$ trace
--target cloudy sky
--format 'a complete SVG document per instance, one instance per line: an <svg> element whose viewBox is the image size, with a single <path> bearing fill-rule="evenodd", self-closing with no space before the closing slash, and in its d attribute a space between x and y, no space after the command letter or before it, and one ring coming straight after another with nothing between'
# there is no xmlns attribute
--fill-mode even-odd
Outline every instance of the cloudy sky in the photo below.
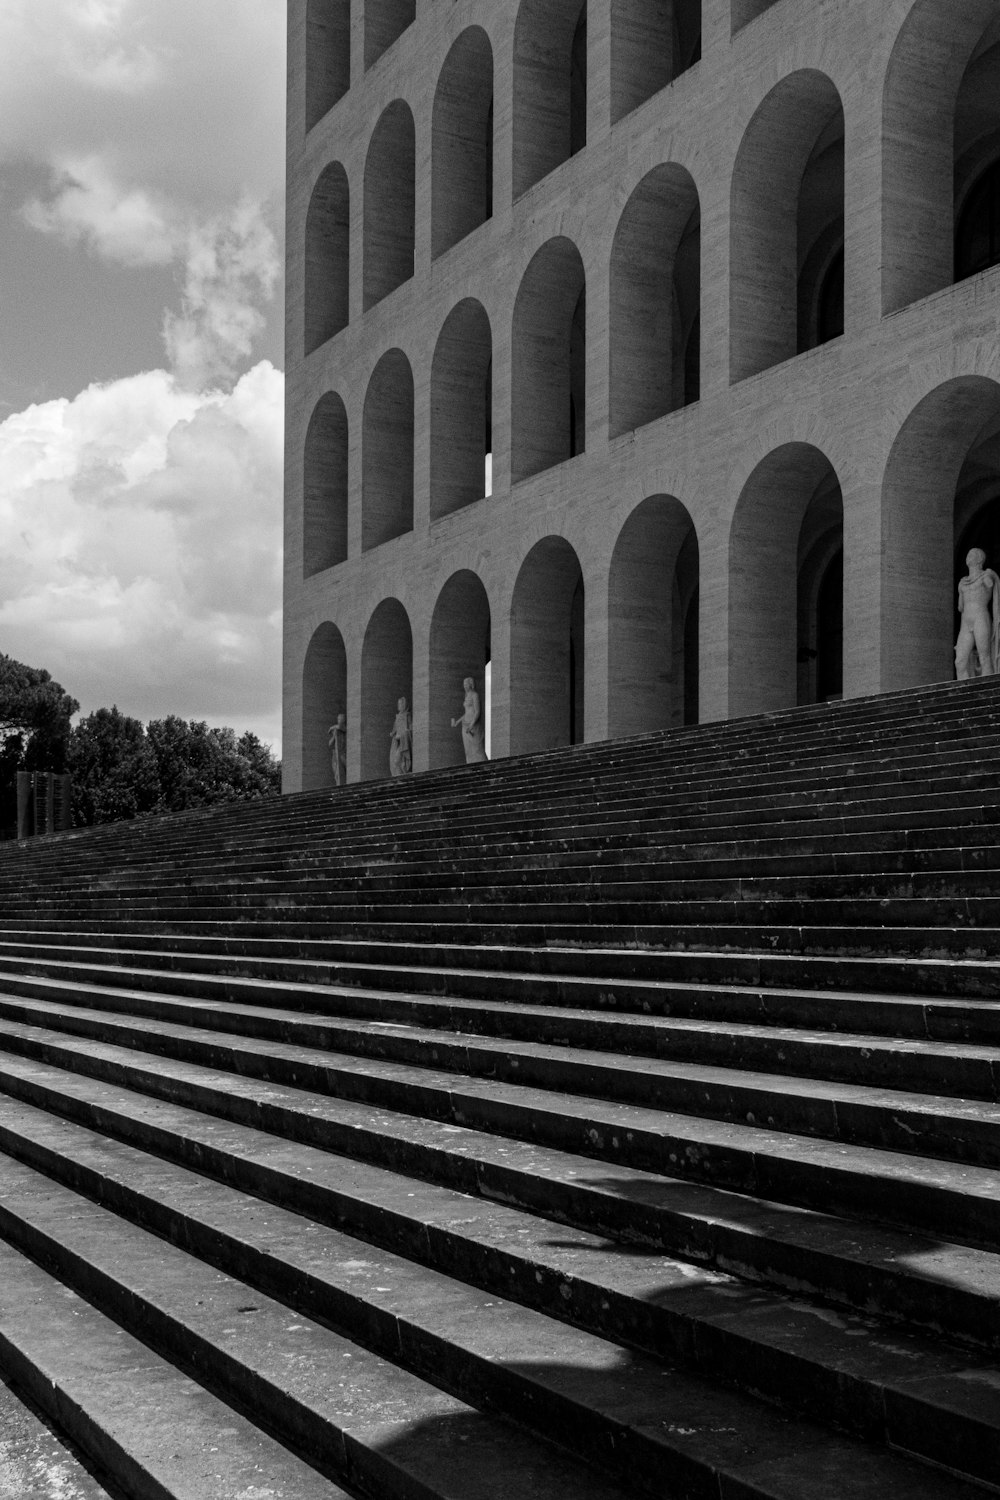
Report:
<svg viewBox="0 0 1000 1500"><path fill-rule="evenodd" d="M284 138L284 0L0 0L0 651L50 671L88 710L113 703L144 720L169 713L247 728L279 746L282 379L280 276Z"/></svg>

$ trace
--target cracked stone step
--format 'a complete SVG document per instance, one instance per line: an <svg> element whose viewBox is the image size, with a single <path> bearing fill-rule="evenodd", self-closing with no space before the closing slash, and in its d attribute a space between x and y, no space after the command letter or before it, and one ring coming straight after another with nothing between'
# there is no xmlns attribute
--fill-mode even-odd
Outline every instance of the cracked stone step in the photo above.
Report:
<svg viewBox="0 0 1000 1500"><path fill-rule="evenodd" d="M643 1144L635 1110L549 1111L549 1140L538 1140L547 1117L540 1112L530 1138L499 1134L497 1119L467 1120L465 1108L439 1119L402 1114L375 1102L357 1102L309 1092L306 1087L247 1078L161 1057L153 1059L107 1043L75 1041L40 1028L0 1026L0 1047L13 1051L19 1062L0 1065L2 1088L29 1102L37 1102L21 1069L35 1063L76 1072L90 1081L122 1087L381 1167L402 1171L474 1194L500 1198L534 1212L638 1243L662 1245L673 1253L795 1289L807 1288L860 1309L876 1306L890 1316L921 1323L951 1306L953 1287L942 1290L936 1272L930 1272L915 1303L909 1281L936 1258L923 1230L884 1224L884 1190L898 1164L909 1165L890 1153L853 1152L854 1159L870 1168L859 1215L875 1206L877 1217L851 1216L836 1194L838 1158L852 1154L842 1148L824 1153L834 1164L832 1177L809 1171L815 1160L804 1140L746 1129L722 1133L747 1145L762 1139L773 1153L765 1181L734 1189L698 1173L705 1140L689 1158L665 1136L661 1115L648 1144L653 1164L633 1160ZM938 1171L937 1186L949 1183L956 1196L942 1211L950 1226L929 1231L957 1253L961 1171ZM993 1324L980 1307L970 1316L960 1297L941 1325L959 1327L966 1338ZM979 1179L986 1206L996 1199L996 1173ZM815 1179L817 1203L808 1203L801 1176ZM788 1175L782 1171L782 1155L792 1158L800 1158ZM951 1270L954 1284L972 1292L973 1285ZM476 1097L488 1105L497 1092L481 1088ZM960 1251L978 1265L974 1245Z"/></svg>
<svg viewBox="0 0 1000 1500"><path fill-rule="evenodd" d="M93 1135L23 1108L4 1111L5 1145L21 1163L34 1154L41 1171L167 1238L221 1270L287 1302L300 1312L332 1322L352 1339L422 1375L473 1392L579 1447L575 1424L605 1422L614 1447L640 1446L642 1440L619 1428L624 1412L655 1412L666 1400L672 1422L649 1452L644 1485L657 1490L657 1474L674 1459L672 1430L689 1420L680 1410L702 1413L715 1406L714 1422L732 1427L776 1458L784 1444L808 1445L810 1435L744 1398L712 1391L673 1368L622 1353L566 1318L556 1330L543 1312L381 1249L281 1208L261 1209L239 1191ZM801 1308L798 1357L786 1357L786 1380L810 1379L827 1387L809 1403L818 1408L841 1382L868 1388L839 1405L839 1415L852 1415L865 1436L903 1451L920 1451L931 1429L962 1430L962 1442L950 1451L940 1436L924 1456L970 1474L996 1446L1000 1416L991 1400L995 1366L857 1323L840 1342L840 1371L817 1370L804 1347L826 1323ZM725 1345L725 1303L739 1288L723 1286L717 1340ZM730 1327L730 1367L748 1350ZM761 1327L763 1309L745 1298L748 1314ZM843 1461L850 1469L851 1449L843 1444ZM894 1470L882 1463L890 1485ZM957 1416L953 1429L941 1419Z"/></svg>
<svg viewBox="0 0 1000 1500"><path fill-rule="evenodd" d="M16 987L24 1000L0 992L0 1017L42 1027L63 1025L81 1035L104 1036L100 1018L104 1013L338 1053L453 1070L457 1073L778 1129L1000 1169L1000 1107L979 1102L996 1086L996 1049L788 1030L723 1022L604 1017L521 1008L520 1026L512 1028L509 1008L496 1007L492 1019L503 1045L476 1032L477 1006L468 1005L461 1028L409 1023L403 1016L366 1022L340 1014L331 996L326 1009L309 1014L215 999L209 1005L190 998L182 982L174 995L21 980ZM948 1094L904 1092L898 1078L886 1077L915 1057L928 1082L948 1085ZM80 1008L81 1028L62 1020L67 1003ZM323 993L311 990L297 996L300 1007L323 1002Z"/></svg>

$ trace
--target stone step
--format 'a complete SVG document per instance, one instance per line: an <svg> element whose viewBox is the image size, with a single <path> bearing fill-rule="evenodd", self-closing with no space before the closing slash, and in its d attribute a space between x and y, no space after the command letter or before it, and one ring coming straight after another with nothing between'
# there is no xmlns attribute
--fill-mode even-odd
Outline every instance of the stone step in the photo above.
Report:
<svg viewBox="0 0 1000 1500"><path fill-rule="evenodd" d="M65 1432L58 1434L27 1395L0 1375L0 1492L9 1500L40 1500L44 1497L59 1497L63 1500L117 1500L94 1473L86 1457Z"/></svg>
<svg viewBox="0 0 1000 1500"><path fill-rule="evenodd" d="M0 1055L0 1091L13 1098L321 1220L363 1239L447 1268L490 1289L498 1289L601 1332L652 1349L682 1350L695 1359L715 1357L716 1334L696 1330L721 1319L738 1336L749 1335L750 1306L763 1310L752 1335L757 1343L802 1356L801 1326L775 1313L810 1294L851 1314L847 1324L826 1318L832 1359L844 1376L853 1367L848 1351L871 1316L953 1337L993 1354L1000 1327L997 1253L870 1222L838 1218L824 1208L795 1207L620 1164L611 1177L595 1175L593 1158L434 1120L417 1118L171 1061L153 1061L113 1046L69 1041L25 1029L22 1052ZM757 1382L772 1365L772 1356L761 1354L760 1363L735 1360L726 1379ZM692 1294L693 1266L709 1268L727 1290L706 1299ZM621 1295L631 1286L646 1306L642 1315L621 1309ZM806 1318L810 1339L819 1336L816 1312ZM658 1297L646 1278L663 1274ZM553 1238L552 1222L572 1228ZM733 1276L752 1283L740 1292Z"/></svg>
<svg viewBox="0 0 1000 1500"><path fill-rule="evenodd" d="M378 1355L332 1329L330 1321L340 1310L327 1306L322 1322L303 1313L293 1301L275 1299L238 1276L232 1276L10 1158L4 1162L5 1192L0 1211L4 1238L23 1254L42 1263L81 1296L172 1363L180 1363L230 1405L266 1414L266 1423L282 1444L295 1448L326 1474L370 1494L495 1497L521 1493L520 1483L531 1475L533 1496L553 1500L578 1492L589 1500L621 1500L625 1490L499 1418L449 1393L446 1379L431 1385L398 1362ZM601 1413L580 1402L576 1413L583 1449L587 1430L598 1425ZM433 1433L453 1424L455 1457L448 1463ZM602 1432L587 1457L593 1464L608 1433ZM647 1400L646 1421L654 1427L653 1400ZM635 1428L635 1446L642 1447L641 1416ZM618 1429L631 1437L627 1415ZM660 1448L652 1431L649 1447ZM430 1452L437 1449L437 1472Z"/></svg>
<svg viewBox="0 0 1000 1500"><path fill-rule="evenodd" d="M284 871L228 869L226 876L179 878L164 872L158 881L93 881L88 890L99 898L169 901L213 895L229 900L244 894L306 898L336 906L403 898L417 904L435 904L461 893L464 899L527 902L550 895L555 902L587 897L605 900L811 899L926 899L959 895L995 897L1000 847L987 844L921 852L934 857L917 861L902 851L859 851L835 860L790 855L774 870L758 870L750 860L732 859L728 870L719 870L720 861L654 857L650 851L595 851L591 857L550 859L509 857L498 863L456 863L446 870L432 862L387 864L366 863L351 871L327 866ZM33 905L42 899L51 904L71 905L80 900L79 886L50 884L5 900L5 910Z"/></svg>
<svg viewBox="0 0 1000 1500"><path fill-rule="evenodd" d="M261 1214L243 1192L180 1167L56 1121L34 1109L13 1105L0 1110L4 1146L19 1163L37 1163L24 1188L35 1186L35 1170L108 1208L106 1235L136 1242L119 1220L151 1230L245 1286L281 1298L295 1313L336 1328L363 1348L540 1428L629 1484L659 1495L665 1482L711 1493L713 1476L740 1478L751 1468L759 1485L762 1455L776 1478L793 1452L840 1464L845 1494L853 1491L853 1468L880 1468L888 1484L933 1482L932 1475L786 1418L746 1397L709 1385L662 1349L654 1362L631 1341L628 1353L563 1315L557 1323L536 1308L454 1277L277 1206ZM998 1441L1000 1413L989 1414L975 1387L989 1370L958 1350L946 1351L870 1325L868 1372L860 1373L856 1345L839 1339L848 1382L859 1387L838 1409L851 1410L868 1440L924 1454L923 1431L939 1428L932 1458L979 1479L977 1459ZM830 1387L830 1373L804 1349L796 1361L785 1360L787 1384L805 1379ZM714 1431L725 1421L734 1439L704 1464L705 1428ZM55 1218L28 1202L31 1223L53 1238ZM739 1341L720 1327L719 1338L733 1361ZM708 1298L719 1282L702 1274L695 1284ZM920 1386L913 1381L913 1357L926 1362ZM801 1404L819 1408L822 1397L815 1390ZM77 1201L69 1190L60 1196L71 1213ZM803 1305L797 1312L804 1332L811 1310Z"/></svg>
<svg viewBox="0 0 1000 1500"><path fill-rule="evenodd" d="M183 973L176 976L173 995L155 990L143 997L126 969L123 988L17 976L0 990L0 1016L47 1026L49 1008L78 1007L82 1015L107 1012L152 1022L157 1021L370 1058L423 1065L428 1055L436 1067L575 1093L653 1104L665 1103L673 1091L695 1103L700 1089L688 1090L678 1068L712 1069L713 1081L739 1089L731 1074L780 1074L787 1089L795 1079L862 1087L876 1108L908 1113L919 1101L897 1099L896 1094L932 1094L926 1112L943 1111L954 1128L960 1116L947 1100L995 1102L1000 1096L1000 1058L994 1045L876 1035L723 1020L656 1017L610 1019L557 1011L524 1011L519 1039L500 1015L501 1046L490 1035L403 1020L371 1022L340 1014L325 992L304 986L294 1000L300 1013L292 1013L279 986L260 986L249 1006L222 999L218 990L207 1001L191 998L195 987ZM919 1143L934 1126L930 1117L920 1127L893 1122L891 1149L929 1149ZM997 1116L972 1106L967 1112L983 1151L995 1152ZM849 1120L824 1120L824 1130L850 1139ZM706 1113L718 1115L708 1102L710 1079L698 1072ZM776 1106L751 1106L751 1112L769 1120ZM848 1096L843 1096L843 1114L852 1116ZM745 1117L742 1104L724 1106Z"/></svg>
<svg viewBox="0 0 1000 1500"><path fill-rule="evenodd" d="M605 837L616 829L635 837L638 822L645 840L659 833L667 843L677 842L680 833L701 835L700 842L710 841L717 830L739 826L771 828L776 838L798 830L805 836L813 825L842 833L905 826L936 826L961 810L961 829L982 822L995 827L998 774L994 744L987 753L988 777L966 776L949 791L929 780L919 792L910 784L890 797L878 798L855 781L843 789L821 784L809 798L802 794L802 777L793 775L788 783L798 791L797 802L782 801L771 776L764 794L755 779L747 798L720 803L718 783L711 783L712 798L699 805L689 794L654 783L650 794L640 800L635 793L602 809L592 795L556 815L552 805L537 798L525 808L503 806L493 810L474 804L475 834L466 834L453 818L437 816L423 823L391 817L383 823L373 816L352 827L325 801L300 829L292 817L276 826L281 837L264 838L263 820L249 847L245 840L219 849L203 841L194 848L180 818L145 821L141 840L129 827L117 837L141 869L174 860L189 864L237 853L243 858L283 851L300 858L311 849L326 850L330 855L355 857L360 843L370 851L397 854L402 840L408 848L451 849L502 846L504 840L523 847L526 835L577 839L588 829ZM80 870L94 874L108 863L107 841L86 850ZM52 869L51 862L24 860L22 871ZM60 836L46 843L54 856L72 836ZM834 819L828 815L832 800L842 809ZM156 860L150 861L150 841L155 834ZM4 864L0 859L0 881L4 880ZM672 796L678 810L669 811Z"/></svg>
<svg viewBox="0 0 1000 1500"><path fill-rule="evenodd" d="M297 1500L350 1500L345 1492L164 1359L79 1294L0 1238L0 1364L57 1428L69 1435L118 1495L128 1497L174 1497L178 1500L220 1500L237 1495L266 1495L262 1481ZM40 1487L23 1492L23 1500L47 1500L51 1496L76 1500L76 1491ZM22 1500L22 1495L8 1490L12 1500Z"/></svg>
<svg viewBox="0 0 1000 1500"><path fill-rule="evenodd" d="M45 1007L45 1027L11 1019L0 1020L0 1048L60 1065L61 1057L83 1058L106 1046L265 1081L423 1119L464 1126L595 1157L608 1166L669 1171L685 1179L794 1205L874 1219L892 1226L974 1245L992 1245L1000 1236L1000 1172L990 1168L939 1161L753 1126L688 1116L653 1107L552 1093L547 1089L392 1062L337 1055L290 1043L264 1042L95 1011ZM68 1046L66 1037L80 1038L86 1046Z"/></svg>
<svg viewBox="0 0 1000 1500"><path fill-rule="evenodd" d="M379 1022L412 1022L456 1030L520 1037L563 1035L563 1016L593 1022L602 1035L614 1035L614 1020L640 1027L653 1016L790 1027L994 1046L1000 1037L1000 1000L941 998L723 984L706 985L645 978L619 979L613 992L596 974L493 974L502 987L485 998L313 983L327 943L243 935L166 935L158 933L87 933L21 934L12 956L99 965L90 971L90 982L113 986L121 977L119 965L146 972L130 974L130 994L137 1005L156 1004L165 991L257 1006L280 1005L285 1013L318 1008L322 1013ZM51 985L78 989L86 982L44 977L28 977L16 967L3 980L7 993L44 994ZM183 989L172 987L162 970L182 969L188 978ZM513 998L521 981L531 981L530 1003ZM146 993L149 969L157 975L151 994ZM470 985L479 981L484 970L467 975ZM255 961L281 960L271 968ZM560 1012L553 1020L548 1014L549 1006Z"/></svg>
<svg viewBox="0 0 1000 1500"><path fill-rule="evenodd" d="M156 989L164 971L180 966L197 977L195 994L220 994L217 972L222 971L223 994L235 999L252 992L236 989L244 977L499 1000L516 993L519 999L578 1004L585 994L605 1008L623 998L626 1008L650 1008L658 985L761 986L768 990L804 989L837 992L994 1000L997 995L997 969L993 958L947 953L950 938L963 943L976 935L937 930L925 940L934 944L934 954L901 958L906 930L891 929L883 933L886 953L854 955L848 950L864 936L853 932L767 929L760 932L758 952L752 949L753 928L734 934L730 951L721 946L726 932L689 933L690 945L650 947L513 946L431 941L415 952L411 942L320 937L329 930L326 924L303 924L302 941L291 938L291 951L306 957L274 957L255 943L250 952L238 926L235 940L224 939L214 952L197 952L197 931L184 948L156 933L157 950L143 950L142 970L133 965L132 986ZM87 983L115 982L115 969L130 962L128 950L112 946L101 953L99 963L89 949L72 962L62 953L39 960L0 957L0 975L13 977L32 969ZM812 939L830 944L830 953L804 951ZM294 923L277 922L287 946ZM713 949L693 941L699 936L720 943ZM653 935L669 940L669 929ZM683 930L673 933L680 945Z"/></svg>
<svg viewBox="0 0 1000 1500"><path fill-rule="evenodd" d="M335 1002L309 1014L309 1005L324 1005L322 993L305 991L296 999L306 1013L268 1007L266 996L250 1007L214 999L208 1003L163 994L20 980L0 993L0 1016L12 1021L95 1036L103 1034L92 1019L103 1012L336 1053L440 1069L543 1089L623 1102L850 1143L1000 1169L1000 1110L995 1103L1000 1065L995 1048L854 1035L721 1022L599 1017L584 1013L519 1007L513 1017L500 1007L483 1016L467 1003L460 1028L439 1026L423 1016L360 1022L339 1014ZM80 1030L64 1015L69 1006L81 1009Z"/></svg>

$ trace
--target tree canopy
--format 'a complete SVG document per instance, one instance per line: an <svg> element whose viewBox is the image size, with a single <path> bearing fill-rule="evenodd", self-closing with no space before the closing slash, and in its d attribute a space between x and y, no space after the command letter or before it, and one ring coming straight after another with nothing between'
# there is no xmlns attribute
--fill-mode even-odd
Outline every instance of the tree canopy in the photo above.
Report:
<svg viewBox="0 0 1000 1500"><path fill-rule="evenodd" d="M0 745L6 746L11 739L19 738L18 756L31 769L59 771L63 769L71 717L79 710L79 705L46 670L28 666L0 652Z"/></svg>

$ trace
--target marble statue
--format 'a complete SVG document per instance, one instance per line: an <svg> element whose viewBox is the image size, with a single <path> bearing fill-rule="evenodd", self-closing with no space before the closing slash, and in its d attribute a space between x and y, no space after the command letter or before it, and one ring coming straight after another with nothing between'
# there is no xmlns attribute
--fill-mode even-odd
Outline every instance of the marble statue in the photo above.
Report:
<svg viewBox="0 0 1000 1500"><path fill-rule="evenodd" d="M405 696L401 697L397 704L397 712L390 735L389 769L391 777L397 777L411 773L412 767L412 720Z"/></svg>
<svg viewBox="0 0 1000 1500"><path fill-rule="evenodd" d="M461 726L463 746L467 765L487 761L480 694L476 691L474 680L470 677L465 677L463 684L465 695L462 715L451 720L452 729Z"/></svg>
<svg viewBox="0 0 1000 1500"><path fill-rule="evenodd" d="M960 582L958 588L958 607L961 617L961 625L955 648L955 668L957 680L966 680L977 675L995 675L1000 669L1000 579L992 569L986 568L986 556L982 549L974 548L967 554L966 563L970 571ZM974 659L978 657L978 674Z"/></svg>
<svg viewBox="0 0 1000 1500"><path fill-rule="evenodd" d="M328 734L328 743L331 753L331 761L335 784L339 787L346 784L346 716L342 711L337 717L335 724L330 727Z"/></svg>

